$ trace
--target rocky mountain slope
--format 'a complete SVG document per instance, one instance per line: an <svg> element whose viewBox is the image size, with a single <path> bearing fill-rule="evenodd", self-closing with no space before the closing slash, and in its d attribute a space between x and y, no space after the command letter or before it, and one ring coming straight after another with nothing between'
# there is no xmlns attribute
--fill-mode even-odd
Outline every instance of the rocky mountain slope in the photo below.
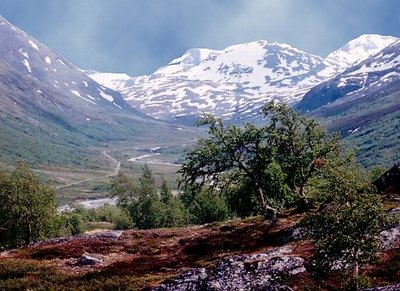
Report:
<svg viewBox="0 0 400 291"><path fill-rule="evenodd" d="M148 135L155 134L157 128L163 127L167 133L170 127L159 123L130 107L124 100L120 94L95 82L73 65L56 53L8 22L0 16L0 100L0 117L1 123L0 160L14 160L20 158L35 162L65 162L80 163L81 157L89 155L88 146L98 145L102 142L130 140Z"/></svg>
<svg viewBox="0 0 400 291"><path fill-rule="evenodd" d="M260 107L270 100L277 100L291 104L298 102L311 88L341 72L368 56L378 52L397 38L375 35L364 35L352 41L340 49L332 53L325 59L299 50L288 45L263 41L234 45L222 50L198 49L192 49L150 75L130 78L126 75L88 72L90 77L107 87L120 91L129 104L156 118L185 120L197 116L203 112L209 112L227 119L235 120L242 119L248 119L259 115Z"/></svg>

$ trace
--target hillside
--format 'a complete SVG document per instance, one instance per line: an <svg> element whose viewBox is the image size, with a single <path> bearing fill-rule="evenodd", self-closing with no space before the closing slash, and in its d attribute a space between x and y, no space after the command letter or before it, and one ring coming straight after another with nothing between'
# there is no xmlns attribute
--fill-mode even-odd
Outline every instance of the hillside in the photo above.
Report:
<svg viewBox="0 0 400 291"><path fill-rule="evenodd" d="M127 105L120 94L97 83L88 77L77 68L62 57L8 22L4 18L0 18L0 38L2 45L0 49L0 118L2 125L0 136L0 160L4 162L13 162L17 159L24 159L30 162L46 164L94 165L103 163L98 160L99 152L93 148L109 143L113 143L145 140L149 138L157 141L161 127L163 133L178 136L183 135L182 131L177 131L176 126L160 123Z"/></svg>
<svg viewBox="0 0 400 291"><path fill-rule="evenodd" d="M281 290L310 290L316 286L320 286L320 290L337 290L342 278L334 276L323 282L316 282L304 268L304 264L313 252L313 246L308 241L298 241L293 234L293 227L301 216L285 213L274 226L260 218L256 218L175 229L145 230L130 230L122 232L103 232L51 240L14 251L0 253L0 289L8 290L12 281L12 288L17 288L71 290L78 288L82 290L107 290L117 288L127 290L203 290L200 286L204 283L214 287L205 290L233 290L240 287L246 290L254 290L263 286L286 288ZM381 254L381 262L366 268L374 286L398 283L400 263L398 233L394 232L387 245ZM160 287L154 287L163 282Z"/></svg>
<svg viewBox="0 0 400 291"><path fill-rule="evenodd" d="M352 67L344 72L310 90L296 106L300 111L306 111L312 116L318 119L331 130L338 131L352 146L357 146L359 150L358 154L361 162L368 167L378 163L389 166L392 162L400 159L399 134L399 128L400 106L399 102L400 86L400 42L395 42L387 47L377 54Z"/></svg>

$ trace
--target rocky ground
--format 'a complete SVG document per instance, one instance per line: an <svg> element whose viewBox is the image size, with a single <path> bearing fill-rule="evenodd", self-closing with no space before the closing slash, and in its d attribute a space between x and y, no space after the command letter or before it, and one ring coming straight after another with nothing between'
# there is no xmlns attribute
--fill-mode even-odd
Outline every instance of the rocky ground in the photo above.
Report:
<svg viewBox="0 0 400 291"><path fill-rule="evenodd" d="M280 217L277 223L272 224L260 217L175 229L112 231L101 232L65 238L54 239L38 243L29 247L0 253L0 290L127 290L312 290L337 290L345 279L338 274L322 282L316 282L306 270L305 265L313 250L311 242L299 240L296 224L303 215L288 213ZM372 290L400 290L399 285L394 285L400 281L400 228L395 227L382 233L383 247L379 262L375 265L368 266L363 270L373 286L393 285L384 289L368 289Z"/></svg>

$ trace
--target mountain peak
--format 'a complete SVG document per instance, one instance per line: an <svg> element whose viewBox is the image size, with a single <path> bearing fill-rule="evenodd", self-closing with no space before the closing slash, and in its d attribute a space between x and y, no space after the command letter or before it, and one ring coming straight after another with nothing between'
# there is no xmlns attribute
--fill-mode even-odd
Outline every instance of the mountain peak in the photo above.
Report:
<svg viewBox="0 0 400 291"><path fill-rule="evenodd" d="M376 34L364 34L352 40L337 50L328 55L326 59L330 61L338 63L340 67L346 68L350 66L358 63L362 61L370 56L375 54L396 41L400 39L392 36L384 36Z"/></svg>
<svg viewBox="0 0 400 291"><path fill-rule="evenodd" d="M190 67L198 65L201 61L208 57L208 55L214 50L203 48L193 48L188 50L182 55L182 56L173 60L169 63L169 65L173 65L182 64Z"/></svg>

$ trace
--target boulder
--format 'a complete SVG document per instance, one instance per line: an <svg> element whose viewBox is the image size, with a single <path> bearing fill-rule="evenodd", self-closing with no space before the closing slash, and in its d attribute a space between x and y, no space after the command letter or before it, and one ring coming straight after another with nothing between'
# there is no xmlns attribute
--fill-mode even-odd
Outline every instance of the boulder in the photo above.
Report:
<svg viewBox="0 0 400 291"><path fill-rule="evenodd" d="M398 247L400 243L400 227L393 227L393 228L386 230L382 231L380 234L381 247L384 251Z"/></svg>
<svg viewBox="0 0 400 291"><path fill-rule="evenodd" d="M102 263L102 260L86 254L83 254L80 258L78 262L81 265L94 265Z"/></svg>
<svg viewBox="0 0 400 291"><path fill-rule="evenodd" d="M362 291L399 291L400 289L400 284L396 284L398 285L391 285L380 287L376 287L365 289L360 290Z"/></svg>
<svg viewBox="0 0 400 291"><path fill-rule="evenodd" d="M105 231L92 234L88 235L91 238L104 238L119 239L119 238L123 233L125 231L119 230L114 230L112 231Z"/></svg>
<svg viewBox="0 0 400 291"><path fill-rule="evenodd" d="M150 290L158 291L162 291L166 290L173 291L178 291L185 290L189 291L201 290L205 290L205 280L208 276L205 268L194 268L188 270L176 277L171 280L166 284L162 284Z"/></svg>
<svg viewBox="0 0 400 291"><path fill-rule="evenodd" d="M396 164L392 167L392 168L384 173L380 178L373 182L374 186L377 188L378 192L388 194L400 194L400 162Z"/></svg>
<svg viewBox="0 0 400 291"><path fill-rule="evenodd" d="M171 290L189 290L193 291L210 290L220 291L237 290L279 290L286 291L293 290L289 287L279 283L285 276L297 274L305 271L303 258L290 255L292 249L285 247L261 253L240 255L228 257L218 261L213 269L209 270L202 268L192 269L169 281L153 289L158 291Z"/></svg>

